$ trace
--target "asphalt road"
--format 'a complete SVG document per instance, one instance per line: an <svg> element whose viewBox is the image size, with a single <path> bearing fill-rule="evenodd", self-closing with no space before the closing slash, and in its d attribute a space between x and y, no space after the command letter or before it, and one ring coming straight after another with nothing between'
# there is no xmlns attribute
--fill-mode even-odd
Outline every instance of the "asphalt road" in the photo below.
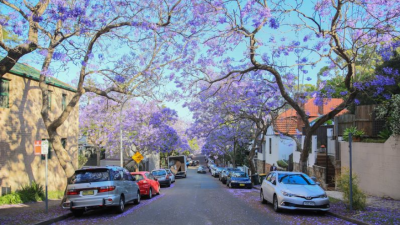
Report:
<svg viewBox="0 0 400 225"><path fill-rule="evenodd" d="M271 205L265 205L261 204L258 197L260 192L255 189L230 189L221 183L217 178L213 178L209 173L205 174L197 174L197 167L189 167L187 178L179 179L169 188L162 188L162 194L150 200L144 198L138 206L132 205L127 206L124 213L118 215L108 209L94 211L86 213L80 218L72 217L57 224L163 224L179 225L216 224L349 224L348 222L334 217L319 215L314 212L286 212L278 214L273 211ZM204 157L198 156L198 160L205 165Z"/></svg>

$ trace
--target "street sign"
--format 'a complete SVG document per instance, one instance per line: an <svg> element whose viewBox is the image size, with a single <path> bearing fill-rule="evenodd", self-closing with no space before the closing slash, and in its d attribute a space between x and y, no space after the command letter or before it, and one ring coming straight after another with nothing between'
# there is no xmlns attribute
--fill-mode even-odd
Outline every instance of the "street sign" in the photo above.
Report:
<svg viewBox="0 0 400 225"><path fill-rule="evenodd" d="M39 157L42 153L41 152L41 142L43 141L38 140L40 141L35 141L34 144L34 153L35 155L39 155Z"/></svg>
<svg viewBox="0 0 400 225"><path fill-rule="evenodd" d="M48 140L43 140L41 143L41 154L45 154L46 155L48 154L49 144Z"/></svg>
<svg viewBox="0 0 400 225"><path fill-rule="evenodd" d="M136 163L140 163L143 159L144 158L140 152L136 152L135 155L132 156L132 158Z"/></svg>

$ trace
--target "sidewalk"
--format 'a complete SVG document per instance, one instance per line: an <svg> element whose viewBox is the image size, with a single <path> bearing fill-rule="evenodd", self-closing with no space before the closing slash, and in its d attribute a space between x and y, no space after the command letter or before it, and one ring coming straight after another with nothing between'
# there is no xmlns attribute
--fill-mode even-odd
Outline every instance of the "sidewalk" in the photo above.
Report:
<svg viewBox="0 0 400 225"><path fill-rule="evenodd" d="M325 191L330 198L330 203L331 207L329 213L329 214L354 223L364 225L372 224L376 225L385 224L400 225L400 201L398 200L387 199L371 196L367 196L367 208L363 211L358 211L354 210L351 212L347 209L345 204L343 202L343 193L338 191ZM254 185L253 188L260 190L261 186L259 185Z"/></svg>
<svg viewBox="0 0 400 225"><path fill-rule="evenodd" d="M48 209L48 214L45 213L45 202L36 202L23 204L9 205L4 205L0 206L0 225L13 224L13 225L32 224L38 224L43 225L52 223L66 218L72 215L69 210L65 210L61 208L60 203L61 200L49 200Z"/></svg>

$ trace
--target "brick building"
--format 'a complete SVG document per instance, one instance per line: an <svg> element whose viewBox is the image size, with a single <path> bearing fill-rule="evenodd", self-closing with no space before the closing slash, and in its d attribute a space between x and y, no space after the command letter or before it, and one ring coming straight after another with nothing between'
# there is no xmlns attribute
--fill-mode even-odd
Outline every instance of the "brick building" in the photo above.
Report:
<svg viewBox="0 0 400 225"><path fill-rule="evenodd" d="M39 87L39 71L33 68L23 64L16 64L11 71L0 78L0 186L2 195L10 191L15 191L23 186L29 184L32 180L44 185L45 179L45 160L40 156L34 156L34 140L40 140L47 139L48 135L43 122L40 112L42 101L41 91ZM76 90L72 87L54 78L49 77L47 80L50 92L49 99L50 117L53 118L57 115L61 114L62 110L67 104ZM65 147L77 165L77 158L79 126L79 120L78 107L75 108L65 123L58 129L58 133L64 138L62 140ZM66 185L66 178L64 172L59 163L53 150L50 148L48 170L49 190L63 190Z"/></svg>

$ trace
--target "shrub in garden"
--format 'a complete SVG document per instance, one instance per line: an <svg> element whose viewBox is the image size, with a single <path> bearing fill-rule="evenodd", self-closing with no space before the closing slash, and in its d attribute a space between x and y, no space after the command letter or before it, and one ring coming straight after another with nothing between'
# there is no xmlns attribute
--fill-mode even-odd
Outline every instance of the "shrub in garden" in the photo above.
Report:
<svg viewBox="0 0 400 225"><path fill-rule="evenodd" d="M352 179L353 204L352 205L354 210L364 210L366 206L366 196L364 192L359 188L358 183L358 179L357 175L353 173L352 177ZM344 201L349 207L350 199L350 185L349 180L350 176L349 173L349 169L345 168L346 169L342 169L342 172L340 176L336 178L337 184L340 189L344 192Z"/></svg>
<svg viewBox="0 0 400 225"><path fill-rule="evenodd" d="M287 168L288 167L288 163L283 160L278 160L277 163L278 166L282 168Z"/></svg>
<svg viewBox="0 0 400 225"><path fill-rule="evenodd" d="M43 186L34 181L29 185L27 185L23 186L21 190L16 191L16 192L20 197L23 202L41 201L41 200L45 199L45 195L44 191Z"/></svg>
<svg viewBox="0 0 400 225"><path fill-rule="evenodd" d="M23 203L19 195L20 194L14 193L10 193L12 194L3 195L5 196L0 196L0 205L11 204L16 204Z"/></svg>

